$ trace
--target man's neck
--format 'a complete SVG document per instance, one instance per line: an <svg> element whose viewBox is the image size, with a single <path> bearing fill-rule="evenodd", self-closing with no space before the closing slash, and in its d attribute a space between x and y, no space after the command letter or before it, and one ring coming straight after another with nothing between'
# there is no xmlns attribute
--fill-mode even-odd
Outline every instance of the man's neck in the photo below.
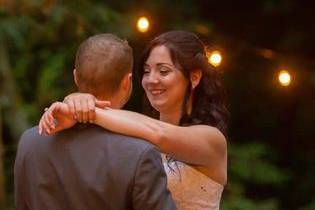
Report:
<svg viewBox="0 0 315 210"><path fill-rule="evenodd" d="M101 99L98 100L110 101L111 105L110 104L110 108L117 109L121 109L122 107L122 105L120 97L114 95L114 96L105 97Z"/></svg>

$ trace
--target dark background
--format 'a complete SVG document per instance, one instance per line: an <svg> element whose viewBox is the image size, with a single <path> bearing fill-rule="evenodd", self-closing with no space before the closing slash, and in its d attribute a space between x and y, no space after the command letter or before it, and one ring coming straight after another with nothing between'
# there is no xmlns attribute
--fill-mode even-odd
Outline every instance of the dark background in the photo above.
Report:
<svg viewBox="0 0 315 210"><path fill-rule="evenodd" d="M231 114L228 139L229 145L229 181L224 192L221 209L226 210L315 210L315 181L314 138L315 106L315 21L314 10L311 2L288 0L226 1L227 0L197 1L188 0L176 1L159 0L153 1L96 1L81 0L77 1L37 0L0 0L0 209L13 209L13 168L16 148L20 134L27 128L36 125L43 109L55 100L62 100L65 95L75 91L72 79L72 72L76 48L86 37L99 33L113 33L128 40L134 51L136 61L148 40L167 30L181 29L196 32L210 48L222 51L223 60L221 65L217 68L220 72L228 93L229 107ZM281 86L276 78L282 68L288 69L292 77L292 84L287 87ZM148 16L151 24L150 30L146 33L138 32L136 26L137 18L142 15ZM127 109L141 111L140 102L141 88L137 85Z"/></svg>

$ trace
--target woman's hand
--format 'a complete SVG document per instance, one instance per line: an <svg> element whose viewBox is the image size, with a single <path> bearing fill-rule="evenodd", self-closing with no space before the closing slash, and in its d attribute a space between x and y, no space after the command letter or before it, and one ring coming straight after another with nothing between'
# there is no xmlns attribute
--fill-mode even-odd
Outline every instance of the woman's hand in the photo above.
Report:
<svg viewBox="0 0 315 210"><path fill-rule="evenodd" d="M65 103L57 102L55 102L46 110L41 119L39 123L39 133L41 134L44 132L49 135L55 134L56 133L60 131L71 127L76 124L76 121L70 111L68 107Z"/></svg>
<svg viewBox="0 0 315 210"><path fill-rule="evenodd" d="M110 101L101 101L96 99L96 97L90 94L86 93L73 93L65 97L64 102L65 103L67 104L70 111L74 116L77 121L81 123L86 123L88 122L93 123L95 119L95 107L104 108L110 106Z"/></svg>

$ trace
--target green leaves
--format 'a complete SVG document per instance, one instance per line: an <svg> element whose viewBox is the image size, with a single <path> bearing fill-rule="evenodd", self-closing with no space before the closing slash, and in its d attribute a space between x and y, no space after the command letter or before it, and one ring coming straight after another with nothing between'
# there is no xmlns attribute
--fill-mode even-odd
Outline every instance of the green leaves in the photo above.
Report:
<svg viewBox="0 0 315 210"><path fill-rule="evenodd" d="M272 156L273 152L264 145L260 143L251 143L243 145L231 145L229 152L230 156L230 171L230 177L238 177L239 180L249 182L256 184L271 184L276 185L280 184L286 180L287 174L274 165L272 160Z"/></svg>
<svg viewBox="0 0 315 210"><path fill-rule="evenodd" d="M232 144L229 148L229 180L224 193L222 204L222 209L227 210L231 209L236 210L278 210L278 201L272 193L280 186L282 186L288 179L288 174L274 163L273 151L261 143L255 142L242 145ZM257 195L266 191L270 193L263 199ZM251 191L254 189L261 189L262 192Z"/></svg>
<svg viewBox="0 0 315 210"><path fill-rule="evenodd" d="M63 73L66 69L65 65L65 61L66 55L62 52L58 52L55 54L47 54L49 55L49 59L48 59L42 64L42 68L39 73L38 82L37 95L41 102L48 103L57 100L63 96L63 93L64 87L58 85L58 81L62 80L63 78ZM69 69L68 71L71 76L71 70Z"/></svg>

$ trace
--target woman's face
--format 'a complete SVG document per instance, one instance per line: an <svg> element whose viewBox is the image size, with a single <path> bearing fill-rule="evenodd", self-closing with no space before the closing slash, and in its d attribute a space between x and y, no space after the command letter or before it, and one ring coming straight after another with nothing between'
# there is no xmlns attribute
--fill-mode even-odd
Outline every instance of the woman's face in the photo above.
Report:
<svg viewBox="0 0 315 210"><path fill-rule="evenodd" d="M188 81L181 72L181 71L177 69L171 59L170 53L168 48L163 45L157 46L152 49L149 56L144 65L144 74L142 80L142 85L150 102L154 109L160 112L171 112L172 110L176 111L181 109L187 86L188 86Z"/></svg>

